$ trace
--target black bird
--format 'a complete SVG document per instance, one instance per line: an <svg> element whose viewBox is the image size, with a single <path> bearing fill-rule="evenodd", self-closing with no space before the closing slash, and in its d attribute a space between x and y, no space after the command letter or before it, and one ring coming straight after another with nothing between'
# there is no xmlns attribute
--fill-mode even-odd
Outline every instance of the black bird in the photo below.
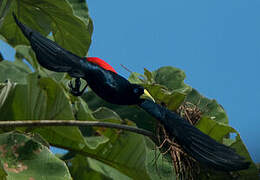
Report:
<svg viewBox="0 0 260 180"><path fill-rule="evenodd" d="M244 161L244 158L237 154L235 150L217 142L213 139L199 130L177 114L160 105L156 104L148 92L141 86L136 84L132 84L126 79L119 75L114 71L104 66L104 64L99 64L94 62L86 61L86 58L80 57L64 49L54 42L46 38L37 32L19 22L15 15L14 16L15 21L25 36L30 42L31 46L35 53L38 61L42 66L52 71L59 72L67 72L72 77L76 78L77 82L75 86L70 85L73 93L79 95L83 92L78 91L80 87L79 78L84 79L93 91L99 96L110 103L121 105L137 105L162 123L170 136L175 138L182 147L184 151L195 159L200 163L206 166L222 171L235 171L249 168L250 163Z"/></svg>

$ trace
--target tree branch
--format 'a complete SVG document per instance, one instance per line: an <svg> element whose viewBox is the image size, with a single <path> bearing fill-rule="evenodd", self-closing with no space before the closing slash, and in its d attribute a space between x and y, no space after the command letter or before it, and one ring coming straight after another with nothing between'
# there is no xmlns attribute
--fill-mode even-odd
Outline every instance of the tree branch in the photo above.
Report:
<svg viewBox="0 0 260 180"><path fill-rule="evenodd" d="M0 121L0 128L5 127L30 127L41 126L39 127L48 126L89 126L104 127L109 128L120 129L132 132L146 136L150 138L154 141L156 142L156 138L153 133L147 130L138 128L131 126L119 124L111 123L107 122L91 121L85 121L65 120L26 120L20 121Z"/></svg>

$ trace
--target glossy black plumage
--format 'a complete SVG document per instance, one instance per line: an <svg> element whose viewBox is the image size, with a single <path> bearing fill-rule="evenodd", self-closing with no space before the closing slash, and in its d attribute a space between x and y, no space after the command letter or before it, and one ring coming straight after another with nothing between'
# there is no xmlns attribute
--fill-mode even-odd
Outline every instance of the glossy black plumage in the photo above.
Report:
<svg viewBox="0 0 260 180"><path fill-rule="evenodd" d="M177 114L151 101L142 99L140 97L144 92L144 88L136 84L132 84L127 80L114 72L108 71L90 62L85 61L84 59L73 54L62 48L54 42L44 37L37 32L29 28L18 21L14 15L16 23L30 42L32 47L35 52L37 59L42 66L50 70L58 72L68 72L72 77L83 78L97 95L110 103L122 105L137 105L157 119L164 125L168 133L173 137L175 137L178 142L188 154L198 161L206 166L214 168L223 171L232 171L246 169L249 167L249 163L244 161L243 157L239 156L234 150L224 145L217 142L193 126L191 125Z"/></svg>
<svg viewBox="0 0 260 180"><path fill-rule="evenodd" d="M43 36L37 32L31 29L20 22L18 20L14 14L14 19L24 34L26 38L30 41L31 46L35 53L39 64L49 70L57 72L65 72L69 73L73 77L78 78L82 78L86 80L91 89L99 96L105 100L111 103L122 105L131 105L138 104L140 101L139 97L143 92L143 88L137 85L133 85L127 80L121 76L111 71L108 71L100 67L93 63L86 61L85 58L75 55L59 46L59 45ZM125 96L125 92L129 92L127 96Z"/></svg>
<svg viewBox="0 0 260 180"><path fill-rule="evenodd" d="M244 158L239 155L232 149L224 145L217 142L213 139L207 135L203 133L192 125L186 120L179 116L177 113L170 111L164 107L149 100L144 100L139 106L143 109L161 122L171 137L175 137L178 142L186 152L199 162L214 169L224 171L233 171L241 169L247 169L251 163L244 162Z"/></svg>

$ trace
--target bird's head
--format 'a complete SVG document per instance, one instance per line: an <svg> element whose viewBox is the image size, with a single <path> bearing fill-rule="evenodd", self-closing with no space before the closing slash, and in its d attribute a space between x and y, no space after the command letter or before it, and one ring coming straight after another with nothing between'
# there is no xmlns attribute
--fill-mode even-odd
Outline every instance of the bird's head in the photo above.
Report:
<svg viewBox="0 0 260 180"><path fill-rule="evenodd" d="M143 87L139 85L135 84L132 84L133 91L136 97L139 97L141 99L148 99L153 101L154 103L155 101L153 97L152 97L148 91L149 90L147 90Z"/></svg>

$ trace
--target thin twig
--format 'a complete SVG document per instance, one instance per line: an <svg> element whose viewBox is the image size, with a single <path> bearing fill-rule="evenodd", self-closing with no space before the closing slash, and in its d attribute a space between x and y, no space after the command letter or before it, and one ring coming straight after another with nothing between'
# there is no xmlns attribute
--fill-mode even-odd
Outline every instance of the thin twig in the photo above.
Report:
<svg viewBox="0 0 260 180"><path fill-rule="evenodd" d="M48 126L89 126L104 127L109 128L120 129L132 132L143 135L149 137L154 141L156 142L156 138L153 133L144 129L137 128L132 126L125 125L112 123L107 122L91 121L85 121L65 120L33 120L35 121L29 120L22 120L24 121L18 120L20 121L0 121L0 128L3 127L30 127L41 126L39 127Z"/></svg>
<svg viewBox="0 0 260 180"><path fill-rule="evenodd" d="M130 73L132 73L132 71L127 68L127 67L122 64L120 64L124 69Z"/></svg>

